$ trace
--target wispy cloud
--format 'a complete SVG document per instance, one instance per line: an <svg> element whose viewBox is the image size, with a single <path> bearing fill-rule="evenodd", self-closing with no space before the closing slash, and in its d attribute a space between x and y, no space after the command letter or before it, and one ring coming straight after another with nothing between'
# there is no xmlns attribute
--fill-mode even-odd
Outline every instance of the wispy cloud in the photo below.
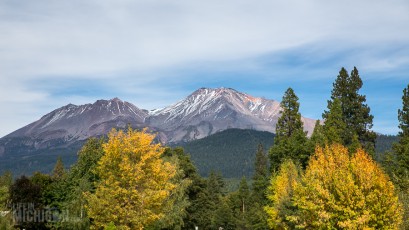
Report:
<svg viewBox="0 0 409 230"><path fill-rule="evenodd" d="M98 0L88 1L16 1L6 0L0 2L0 94L0 106L7 109L0 116L4 123L0 130L0 137L34 120L41 115L68 102L81 103L100 98L120 97L148 109L160 107L179 99L199 86L231 86L255 94L267 93L266 97L280 100L283 88L292 85L305 97L305 105L311 105L310 101L323 99L324 95L316 96L313 92L319 91L318 80L329 88L341 65L350 69L356 64L367 79L375 78L401 82L408 79L409 53L409 3L405 0L380 1L326 1L322 0L304 1L246 1L242 0L214 1L133 1L129 0L113 1ZM320 114L322 108L311 108L307 107L304 113L313 115Z"/></svg>

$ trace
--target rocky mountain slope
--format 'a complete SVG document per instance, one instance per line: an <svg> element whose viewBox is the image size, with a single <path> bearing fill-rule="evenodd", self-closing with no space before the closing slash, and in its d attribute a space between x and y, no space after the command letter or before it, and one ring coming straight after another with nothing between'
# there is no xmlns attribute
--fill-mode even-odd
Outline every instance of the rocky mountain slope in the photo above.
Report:
<svg viewBox="0 0 409 230"><path fill-rule="evenodd" d="M129 124L133 127L138 128L145 127L144 120L148 115L147 111L142 110L130 103L124 102L117 98L110 100L99 100L92 104L82 105L78 106L70 104L55 110L49 113L38 120L0 139L3 145L14 139L26 139L26 145L29 145L30 139L36 149L41 148L48 147L48 142L58 140L65 143L69 143L86 139L93 136L97 136L108 133L113 127L124 128Z"/></svg>
<svg viewBox="0 0 409 230"><path fill-rule="evenodd" d="M164 142L170 142L189 141L202 138L220 131L231 128L250 129L261 131L275 132L275 126L280 115L280 103L276 101L263 98L259 98L248 95L229 88L218 88L216 89L202 88L193 93L183 100L173 105L159 110L151 111L146 121L149 127L154 127L163 132ZM302 118L305 126L305 130L311 133L314 127L315 120L307 118Z"/></svg>
<svg viewBox="0 0 409 230"><path fill-rule="evenodd" d="M172 144L200 139L230 128L249 129L274 133L276 124L280 114L280 105L277 101L254 97L229 88L219 88L215 89L201 88L182 100L165 108L151 111L143 110L128 102L124 102L117 98L109 100L99 100L92 104L78 105L68 104L45 115L40 119L0 139L0 166L5 167L11 162L17 161L26 162L20 168L39 160L35 157L38 153L43 159L52 160L47 158L50 154L54 156L61 154L70 154L75 157L76 152L84 141L90 137L105 135L113 128L125 128L129 125L135 128L147 128L156 134L159 141L166 144ZM316 120L302 117L305 130L311 133ZM37 162L39 166L42 162Z"/></svg>

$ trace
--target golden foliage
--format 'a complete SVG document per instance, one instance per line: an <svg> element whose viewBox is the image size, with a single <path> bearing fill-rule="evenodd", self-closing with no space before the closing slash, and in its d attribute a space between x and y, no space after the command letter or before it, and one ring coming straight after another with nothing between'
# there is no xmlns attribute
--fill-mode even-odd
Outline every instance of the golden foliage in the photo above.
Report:
<svg viewBox="0 0 409 230"><path fill-rule="evenodd" d="M371 158L368 154L359 148L356 153L350 156L348 149L341 145L335 144L323 148L317 147L314 156L310 159L309 164L302 179L302 186L297 186L293 199L293 204L297 207L298 211L294 216L290 217L296 224L298 228L305 228L309 229L322 228L365 229L397 229L402 220L402 210L395 192L393 184L379 166Z"/></svg>
<svg viewBox="0 0 409 230"><path fill-rule="evenodd" d="M360 148L352 156L344 146L337 144L333 144L324 148L318 146L310 160L307 168L300 178L298 168L290 161L286 161L280 167L279 173L272 177L271 184L267 192L268 198L271 204L264 208L269 217L269 225L274 229L398 229L402 221L402 208L392 182L379 166L367 153Z"/></svg>
<svg viewBox="0 0 409 230"><path fill-rule="evenodd" d="M163 217L164 207L168 206L167 202L172 202L172 199L168 199L173 191L176 189L176 185L171 182L176 173L176 169L174 165L168 162L165 162L160 158L164 150L159 144L153 144L154 135L148 134L145 130L141 132L135 131L129 128L127 132L113 130L108 134L109 140L103 145L104 153L98 164L97 173L101 179L97 186L95 193L88 193L86 196L88 203L88 214L93 220L93 227L97 229L102 228L112 222L119 229L142 229L147 225Z"/></svg>
<svg viewBox="0 0 409 230"><path fill-rule="evenodd" d="M300 180L299 170L295 164L290 160L285 160L281 165L278 174L271 179L270 184L268 188L267 198L271 201L272 205L264 208L268 215L268 223L271 228L278 229L284 229L289 228L288 223L286 217L290 215L291 205L291 199L293 195L294 191L298 184Z"/></svg>

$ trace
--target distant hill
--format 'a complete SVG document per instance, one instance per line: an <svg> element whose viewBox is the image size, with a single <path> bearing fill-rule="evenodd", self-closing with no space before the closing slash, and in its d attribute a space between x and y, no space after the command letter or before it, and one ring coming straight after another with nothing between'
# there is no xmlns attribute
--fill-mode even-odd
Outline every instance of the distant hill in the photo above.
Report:
<svg viewBox="0 0 409 230"><path fill-rule="evenodd" d="M211 135L202 139L197 140L180 144L191 157L195 164L198 168L201 175L206 176L212 170L220 171L225 178L239 178L243 176L250 178L254 170L254 159L258 144L259 143L263 144L265 152L268 152L269 148L273 145L275 134L269 132L252 130L238 129L229 129L224 131ZM391 135L378 135L376 142L376 152L378 157L383 155L383 153L391 149L394 142L398 141L398 137Z"/></svg>
<svg viewBox="0 0 409 230"><path fill-rule="evenodd" d="M395 135L385 135L379 134L378 136L377 134L376 145L376 152L378 155L386 152L392 149L392 146L394 142L398 142L399 141L399 137Z"/></svg>
<svg viewBox="0 0 409 230"><path fill-rule="evenodd" d="M274 138L274 134L263 131L236 129L228 129L198 140L178 144L182 147L189 153L198 168L201 175L206 176L212 169L222 172L223 176L229 178L251 177L253 170L254 158L258 143L262 143L266 153L272 145ZM39 149L31 148L27 153L27 148L20 148L19 143L23 142L27 143L30 140L16 140L17 143L10 142L8 146L12 146L15 155L9 158L2 158L0 161L0 169L7 169L11 170L15 176L26 174L31 174L35 171L39 171L47 173L52 170L58 157L61 156L64 163L67 167L74 163L77 158L77 152L81 147L84 141L75 142L74 144L57 148L52 148L51 146L58 146L62 143L50 143L50 148L44 149ZM377 139L376 150L378 159L382 158L383 153L391 149L393 142L398 141L398 137L390 135L378 135Z"/></svg>
<svg viewBox="0 0 409 230"><path fill-rule="evenodd" d="M206 176L211 170L220 171L225 178L239 178L243 176L250 178L254 170L254 160L259 142L263 145L266 153L274 141L274 134L264 131L236 129L229 129L198 140L193 141L181 144L186 152L190 153L192 159L202 176Z"/></svg>

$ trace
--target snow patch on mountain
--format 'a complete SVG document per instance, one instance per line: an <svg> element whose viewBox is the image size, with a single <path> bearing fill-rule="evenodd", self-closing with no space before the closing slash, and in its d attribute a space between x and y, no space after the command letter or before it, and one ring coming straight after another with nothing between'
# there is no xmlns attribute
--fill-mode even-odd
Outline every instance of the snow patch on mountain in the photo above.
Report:
<svg viewBox="0 0 409 230"><path fill-rule="evenodd" d="M35 140L36 146L40 146L47 141L60 139L66 141L84 140L93 136L105 135L113 128L125 128L128 124L135 128L142 128L147 127L156 133L160 142L173 142L188 141L205 137L214 133L231 128L251 129L275 133L275 127L282 109L279 102L249 95L230 88L200 88L184 99L174 104L164 108L149 111L143 110L128 102L115 98L108 100L98 100L92 104L78 105L70 104L55 110L44 116L40 119L6 136L5 138L28 137ZM303 117L304 129L311 134L315 124L315 120Z"/></svg>

